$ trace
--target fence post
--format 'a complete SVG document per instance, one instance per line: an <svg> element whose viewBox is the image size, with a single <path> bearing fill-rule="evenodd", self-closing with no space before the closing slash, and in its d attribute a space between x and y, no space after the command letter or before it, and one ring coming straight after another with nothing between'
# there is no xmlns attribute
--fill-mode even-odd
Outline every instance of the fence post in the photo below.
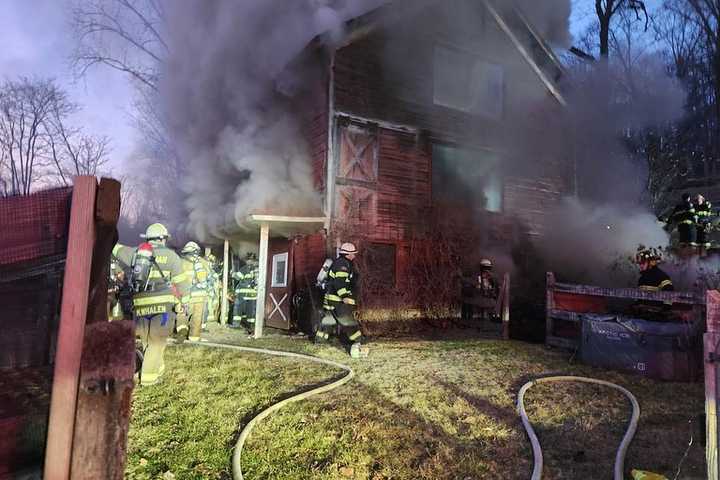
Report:
<svg viewBox="0 0 720 480"><path fill-rule="evenodd" d="M706 449L707 479L712 480L718 480L719 464L718 448L717 387L717 364L719 360L717 352L720 345L720 292L716 290L708 290L706 294L707 322L707 332L704 336L704 350L706 425Z"/></svg>
<svg viewBox="0 0 720 480"><path fill-rule="evenodd" d="M63 291L54 370L43 479L48 480L65 480L69 478L70 471L81 358L88 303L93 251L95 239L95 202L97 183L95 177L81 176L75 178L72 197L66 264L63 283Z"/></svg>

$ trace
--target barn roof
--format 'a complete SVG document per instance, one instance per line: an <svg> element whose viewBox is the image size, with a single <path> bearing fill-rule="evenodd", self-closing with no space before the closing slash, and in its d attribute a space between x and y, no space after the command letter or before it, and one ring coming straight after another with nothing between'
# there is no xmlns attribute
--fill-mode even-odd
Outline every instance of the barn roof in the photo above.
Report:
<svg viewBox="0 0 720 480"><path fill-rule="evenodd" d="M478 0L483 3L498 26L533 71L544 86L561 105L566 106L566 102L562 93L556 83L564 73L564 69L552 49L520 9L516 7L502 9L497 6L498 0ZM377 31L389 23L402 21L410 13L418 12L444 0L387 0L378 7L362 15L346 20L346 32L342 42L335 45L336 50L360 40ZM534 43L537 48L532 49L521 40L516 30L518 24L529 33L528 37ZM320 47L327 44L328 33L317 36L311 43L311 47ZM543 55L545 59L540 59L537 55ZM511 0L501 0L506 2Z"/></svg>

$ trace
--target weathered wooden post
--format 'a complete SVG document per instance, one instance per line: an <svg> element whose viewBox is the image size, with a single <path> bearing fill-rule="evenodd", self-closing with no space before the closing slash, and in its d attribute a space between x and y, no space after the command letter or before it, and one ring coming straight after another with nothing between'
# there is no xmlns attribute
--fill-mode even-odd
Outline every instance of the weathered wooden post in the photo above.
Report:
<svg viewBox="0 0 720 480"><path fill-rule="evenodd" d="M46 456L43 479L48 480L65 480L70 478L70 472L80 369L87 312L93 252L95 240L95 230L94 219L97 184L95 177L76 177L74 184L72 199L66 264L63 283L63 294L57 344L46 448Z"/></svg>
<svg viewBox="0 0 720 480"><path fill-rule="evenodd" d="M259 254L259 267L256 308L255 327L254 338L261 338L263 333L265 312L266 290L268 254L269 230L269 222L264 222L261 224Z"/></svg>
<svg viewBox="0 0 720 480"><path fill-rule="evenodd" d="M229 240L225 239L224 243L223 258L223 279L221 299L221 317L220 322L223 326L227 324L228 314L228 295L229 273L230 254L229 253Z"/></svg>
<svg viewBox="0 0 720 480"><path fill-rule="evenodd" d="M719 467L718 442L718 420L717 415L718 379L718 364L720 357L717 352L720 347L720 291L714 290L708 290L706 294L707 322L707 332L704 336L704 356L706 409L706 449L707 479L712 480L718 480Z"/></svg>

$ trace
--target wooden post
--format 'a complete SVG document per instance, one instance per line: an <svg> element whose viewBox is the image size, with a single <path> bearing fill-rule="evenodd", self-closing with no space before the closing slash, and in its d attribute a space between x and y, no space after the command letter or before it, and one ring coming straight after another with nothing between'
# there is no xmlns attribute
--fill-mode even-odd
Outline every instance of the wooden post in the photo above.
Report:
<svg viewBox="0 0 720 480"><path fill-rule="evenodd" d="M221 325L226 325L228 316L228 295L229 273L229 265L230 261L229 248L229 240L224 240L223 265L223 279L221 299L221 317L220 321Z"/></svg>
<svg viewBox="0 0 720 480"><path fill-rule="evenodd" d="M554 304L554 296L555 278L553 272L547 272L546 277L546 345L550 345L554 330L553 325L553 320L550 313L555 307Z"/></svg>
<svg viewBox="0 0 720 480"><path fill-rule="evenodd" d="M510 273L505 273L503 281L502 294L503 301L502 302L501 316L502 324L502 338L509 341L510 335Z"/></svg>
<svg viewBox="0 0 720 480"><path fill-rule="evenodd" d="M259 254L259 267L257 295L254 338L261 338L263 331L265 315L266 288L267 276L268 249L269 235L269 223L264 222L261 224Z"/></svg>
<svg viewBox="0 0 720 480"><path fill-rule="evenodd" d="M706 294L707 320L707 332L704 336L705 397L706 423L706 451L707 479L712 480L718 480L720 467L718 462L720 458L718 451L718 429L717 406L718 386L717 382L718 376L717 366L719 361L718 354L720 347L720 292L716 290L708 290Z"/></svg>
<svg viewBox="0 0 720 480"><path fill-rule="evenodd" d="M94 222L97 185L95 177L81 176L75 178L72 198L66 262L63 285L63 293L54 370L53 384L46 447L45 462L43 479L48 480L64 480L69 479L81 358L88 303L93 251L95 239L95 227Z"/></svg>
<svg viewBox="0 0 720 480"><path fill-rule="evenodd" d="M114 180L102 178L98 187L95 203L95 241L92 264L89 300L83 346L72 449L71 470L70 480L91 480L99 478L110 480L122 480L125 468L127 438L130 416L130 402L134 385L135 346L134 321L122 321L108 322L106 306L110 256L113 247L117 240L117 224L120 208L120 183Z"/></svg>

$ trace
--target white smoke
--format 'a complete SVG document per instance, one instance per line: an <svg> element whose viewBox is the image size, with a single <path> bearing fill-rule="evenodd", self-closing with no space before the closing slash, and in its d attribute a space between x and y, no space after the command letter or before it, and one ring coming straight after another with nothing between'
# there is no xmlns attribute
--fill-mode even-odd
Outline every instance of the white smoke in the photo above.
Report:
<svg viewBox="0 0 720 480"><path fill-rule="evenodd" d="M573 198L566 198L558 208L554 210L549 218L546 236L538 244L538 250L547 263L549 269L559 273L567 281L592 283L604 286L631 286L636 279L637 273L628 260L636 252L638 245L666 248L670 238L655 216L640 208L622 208L608 204L598 205L585 204Z"/></svg>
<svg viewBox="0 0 720 480"><path fill-rule="evenodd" d="M162 79L163 105L173 139L186 168L182 195L189 211L188 228L197 239L206 240L219 236L223 230L242 227L250 213L271 211L278 214L318 214L323 204L314 189L308 147L301 133L298 98L305 88L311 88L316 71L310 63L298 63L302 51L314 37L322 33L330 41L341 39L344 21L378 4L378 0L361 0L338 2L327 0L217 0L200 2L189 0L167 0L169 49L170 53Z"/></svg>

